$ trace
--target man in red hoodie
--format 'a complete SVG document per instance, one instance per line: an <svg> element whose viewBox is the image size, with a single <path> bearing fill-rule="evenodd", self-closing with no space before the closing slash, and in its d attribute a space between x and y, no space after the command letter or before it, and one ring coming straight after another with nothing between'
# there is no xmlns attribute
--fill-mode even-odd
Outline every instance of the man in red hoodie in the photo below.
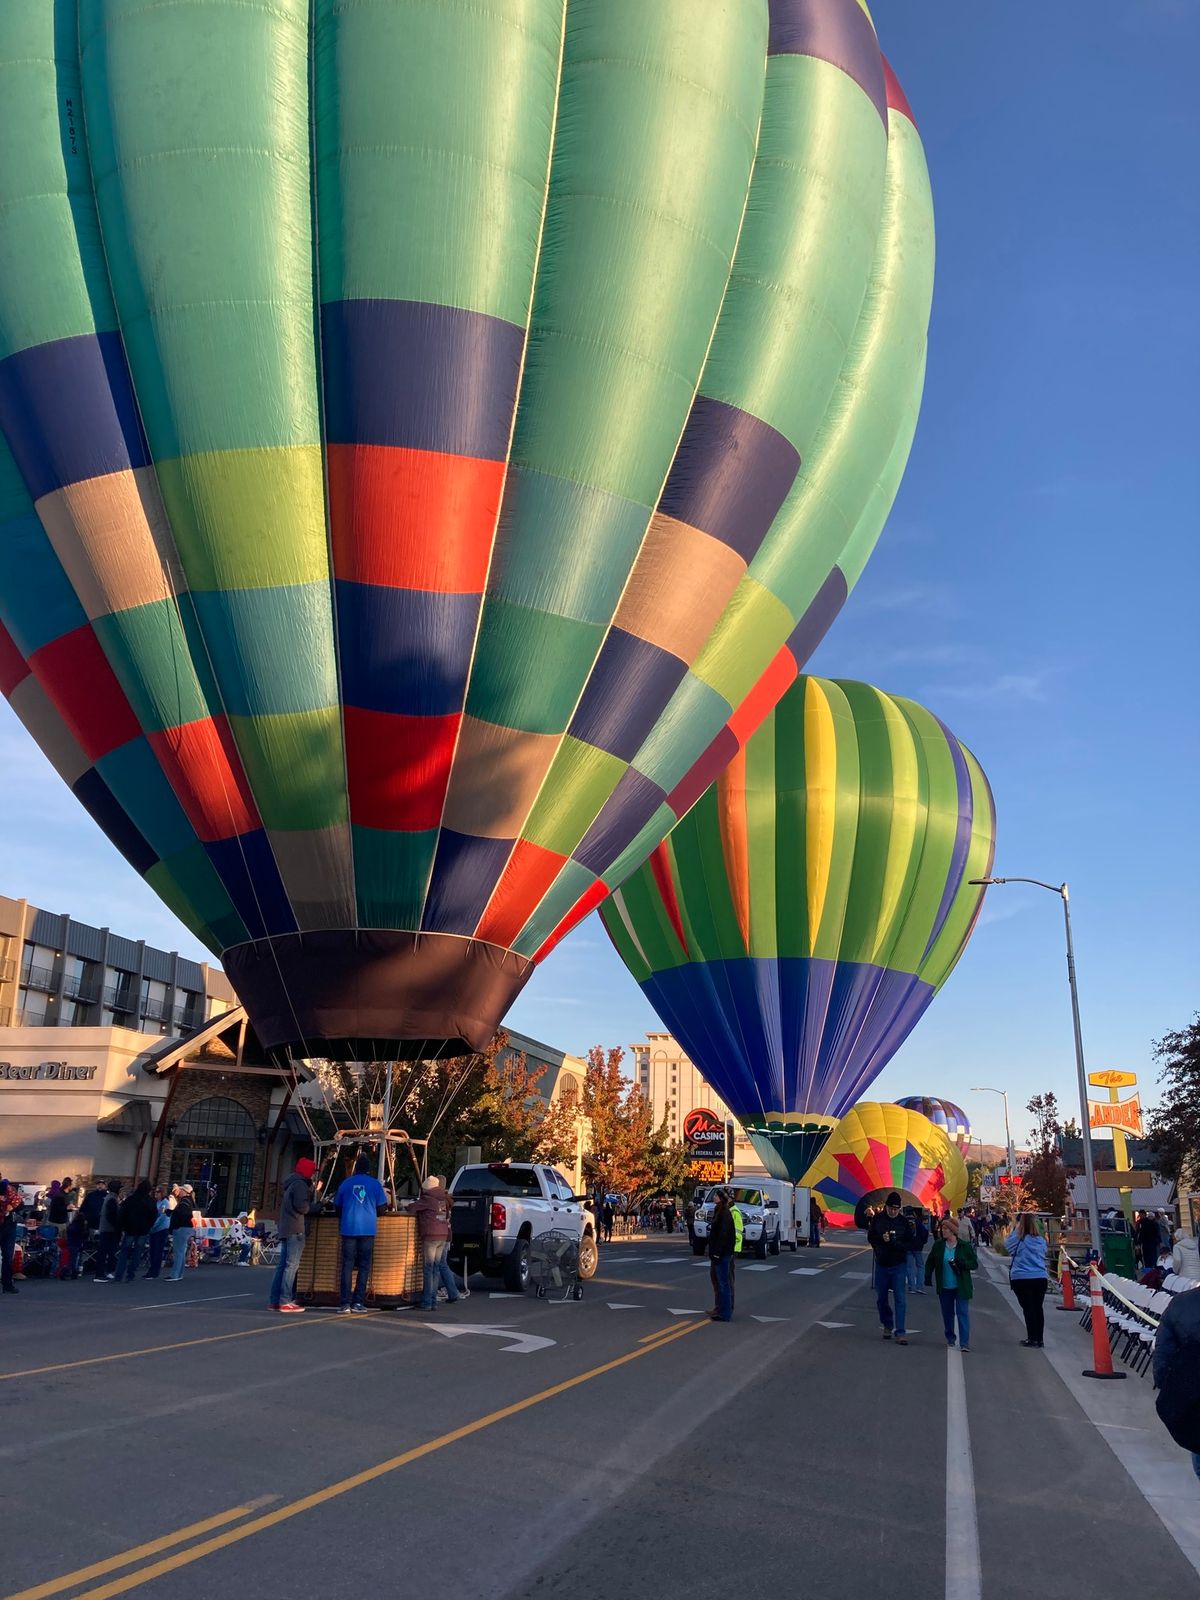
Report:
<svg viewBox="0 0 1200 1600"><path fill-rule="evenodd" d="M424 1276L422 1308L430 1312L436 1308L438 1286L445 1286L449 1302L455 1302L460 1297L457 1282L448 1264L447 1257L451 1233L452 1203L441 1176L433 1175L423 1181L421 1197L414 1203L413 1210L417 1219L424 1259Z"/></svg>

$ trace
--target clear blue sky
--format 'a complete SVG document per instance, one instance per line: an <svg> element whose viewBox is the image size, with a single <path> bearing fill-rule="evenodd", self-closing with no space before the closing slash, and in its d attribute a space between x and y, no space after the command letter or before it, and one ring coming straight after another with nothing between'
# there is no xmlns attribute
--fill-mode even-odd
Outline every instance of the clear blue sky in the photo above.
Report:
<svg viewBox="0 0 1200 1600"><path fill-rule="evenodd" d="M997 871L1071 882L1088 1065L1139 1070L1150 1088L1150 1040L1187 1022L1200 1001L1197 709L1200 458L1197 436L1200 97L1195 92L1200 10L1193 0L876 0L878 32L911 100L927 148L937 209L938 261L927 390L912 460L889 526L850 603L811 665L824 675L862 678L930 705L975 750L993 782L998 811ZM1016 1138L1028 1130L1027 1097L1047 1087L1073 1103L1073 1056L1059 903L1044 892L1013 886L992 891L971 945L940 997L873 1089L882 1099L922 1091L962 1100L986 1139L1002 1136L1000 1101L967 1093L978 1082L1009 1088ZM3 706L0 736L6 819L2 891L198 955L189 936L100 836ZM509 1015L514 1027L579 1053L595 1042L626 1044L658 1023L592 917L548 961Z"/></svg>

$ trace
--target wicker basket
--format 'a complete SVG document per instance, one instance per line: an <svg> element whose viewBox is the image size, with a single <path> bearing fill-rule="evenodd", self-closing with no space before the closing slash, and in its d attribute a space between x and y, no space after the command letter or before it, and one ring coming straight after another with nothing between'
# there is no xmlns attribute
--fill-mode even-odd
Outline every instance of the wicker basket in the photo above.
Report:
<svg viewBox="0 0 1200 1600"><path fill-rule="evenodd" d="M372 1306L391 1306L420 1300L423 1286L423 1258L418 1239L416 1219L403 1213L379 1215L367 1301ZM341 1250L339 1219L336 1215L317 1215L310 1220L296 1285L296 1296L299 1303L319 1305L337 1304L340 1300Z"/></svg>

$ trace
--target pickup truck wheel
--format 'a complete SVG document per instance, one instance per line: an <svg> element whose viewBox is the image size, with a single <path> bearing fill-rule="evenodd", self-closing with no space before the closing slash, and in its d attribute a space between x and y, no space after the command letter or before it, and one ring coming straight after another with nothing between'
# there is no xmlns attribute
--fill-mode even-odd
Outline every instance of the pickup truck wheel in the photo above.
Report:
<svg viewBox="0 0 1200 1600"><path fill-rule="evenodd" d="M578 1269L579 1277L584 1280L590 1280L595 1274L598 1264L598 1253L596 1241L594 1235L589 1234L582 1238L579 1249L579 1264Z"/></svg>
<svg viewBox="0 0 1200 1600"><path fill-rule="evenodd" d="M769 1248L769 1253L773 1256L779 1256L781 1252L781 1245L778 1231L771 1241Z"/></svg>
<svg viewBox="0 0 1200 1600"><path fill-rule="evenodd" d="M765 1260L767 1253L767 1245L765 1233L753 1244L753 1253L756 1260Z"/></svg>
<svg viewBox="0 0 1200 1600"><path fill-rule="evenodd" d="M530 1245L528 1239L518 1239L505 1261L503 1279L507 1291L524 1294L529 1280L529 1267Z"/></svg>

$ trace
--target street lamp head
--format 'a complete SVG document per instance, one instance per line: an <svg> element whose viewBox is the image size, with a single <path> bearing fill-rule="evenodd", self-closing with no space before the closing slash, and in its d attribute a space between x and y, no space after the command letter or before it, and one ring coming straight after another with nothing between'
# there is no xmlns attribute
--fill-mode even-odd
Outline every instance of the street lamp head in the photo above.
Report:
<svg viewBox="0 0 1200 1600"><path fill-rule="evenodd" d="M1007 880L1003 878L993 877L975 879L967 880L971 886L986 886L1005 883Z"/></svg>

